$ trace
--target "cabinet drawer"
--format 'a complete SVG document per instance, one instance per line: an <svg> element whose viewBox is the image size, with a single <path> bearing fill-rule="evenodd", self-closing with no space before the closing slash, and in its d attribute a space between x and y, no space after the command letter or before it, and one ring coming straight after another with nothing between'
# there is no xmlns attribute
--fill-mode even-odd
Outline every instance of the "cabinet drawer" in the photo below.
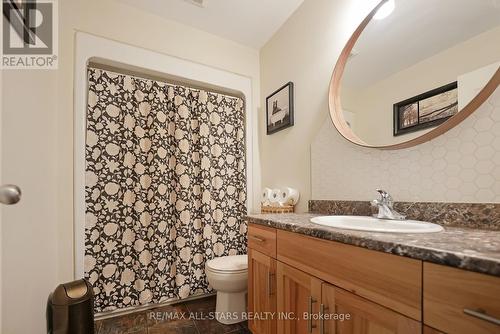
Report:
<svg viewBox="0 0 500 334"><path fill-rule="evenodd" d="M249 224L248 229L248 247L256 250L271 257L276 258L276 229L257 225L253 224Z"/></svg>
<svg viewBox="0 0 500 334"><path fill-rule="evenodd" d="M481 313L496 319L500 319L500 278L429 263L424 263L424 323L438 330L449 333L500 333L500 326L481 318ZM476 316L465 313L470 311L479 312Z"/></svg>
<svg viewBox="0 0 500 334"><path fill-rule="evenodd" d="M350 319L342 321L326 320L322 324L320 321L320 327L326 327L327 330L322 332L339 334L346 333L373 333L396 334L422 334L422 324L418 321L404 316L399 313L384 307L329 284L324 283L322 286L322 298L323 310L327 310L326 314L348 315Z"/></svg>
<svg viewBox="0 0 500 334"><path fill-rule="evenodd" d="M305 236L299 234L277 230L277 259L323 280L416 320L421 320L422 286L422 262L417 260L375 251L331 241Z"/></svg>

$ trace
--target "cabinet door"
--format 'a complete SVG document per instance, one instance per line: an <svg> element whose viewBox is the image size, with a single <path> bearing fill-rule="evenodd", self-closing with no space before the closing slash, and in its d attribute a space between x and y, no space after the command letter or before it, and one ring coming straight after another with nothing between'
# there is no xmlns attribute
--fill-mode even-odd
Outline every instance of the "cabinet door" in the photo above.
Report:
<svg viewBox="0 0 500 334"><path fill-rule="evenodd" d="M322 281L308 274L277 261L277 290L278 334L305 334L318 333L318 321L311 318L314 315L318 315L319 305L321 294L321 285Z"/></svg>
<svg viewBox="0 0 500 334"><path fill-rule="evenodd" d="M321 334L386 334L397 333L420 334L422 330L420 322L406 317L396 312L329 284L324 283L322 286L322 298L320 308L320 321L319 325Z"/></svg>
<svg viewBox="0 0 500 334"><path fill-rule="evenodd" d="M248 303L249 305L248 310L253 315L249 321L249 327L254 334L276 334L276 322L275 318L276 306L276 260L249 247L248 252Z"/></svg>

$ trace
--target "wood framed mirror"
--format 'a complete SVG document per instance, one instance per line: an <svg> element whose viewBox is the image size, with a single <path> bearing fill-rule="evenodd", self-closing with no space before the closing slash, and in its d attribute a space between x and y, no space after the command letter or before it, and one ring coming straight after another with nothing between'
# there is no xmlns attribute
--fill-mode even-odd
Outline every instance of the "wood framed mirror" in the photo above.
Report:
<svg viewBox="0 0 500 334"><path fill-rule="evenodd" d="M355 144L366 147L385 149L397 149L408 148L428 141L446 132L459 124L484 103L500 84L500 0L382 0L362 22L347 42L335 66L329 89L329 102L331 118L335 126L343 137Z"/></svg>

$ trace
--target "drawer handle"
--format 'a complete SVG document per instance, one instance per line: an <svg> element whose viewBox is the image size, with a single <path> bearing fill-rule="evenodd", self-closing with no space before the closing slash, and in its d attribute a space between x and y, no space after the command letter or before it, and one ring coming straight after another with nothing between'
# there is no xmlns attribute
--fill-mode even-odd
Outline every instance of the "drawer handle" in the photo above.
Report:
<svg viewBox="0 0 500 334"><path fill-rule="evenodd" d="M500 325L500 319L487 315L485 311L480 309L474 310L469 309L465 308L463 311L464 313L473 317L475 317L497 325Z"/></svg>
<svg viewBox="0 0 500 334"><path fill-rule="evenodd" d="M259 242L265 242L265 239L261 238L256 236L250 235L250 239L251 238Z"/></svg>
<svg viewBox="0 0 500 334"><path fill-rule="evenodd" d="M324 327L325 318L324 320L325 314L325 310L329 310L328 309L324 304L320 304L320 325L319 330L320 334L325 334L325 325Z"/></svg>
<svg viewBox="0 0 500 334"><path fill-rule="evenodd" d="M309 296L308 301L308 320L307 324L308 332L311 333L312 333L313 328L317 327L316 326L312 324L312 304L317 302L316 301L312 296Z"/></svg>

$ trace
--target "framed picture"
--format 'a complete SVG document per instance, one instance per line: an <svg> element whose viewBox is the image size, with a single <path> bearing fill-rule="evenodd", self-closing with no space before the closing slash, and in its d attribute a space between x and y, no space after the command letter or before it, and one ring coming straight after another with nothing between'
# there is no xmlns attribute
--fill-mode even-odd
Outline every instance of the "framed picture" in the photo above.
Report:
<svg viewBox="0 0 500 334"><path fill-rule="evenodd" d="M266 111L267 133L268 135L292 126L294 125L294 114L293 87L293 83L289 82L266 98Z"/></svg>
<svg viewBox="0 0 500 334"><path fill-rule="evenodd" d="M449 84L432 90L406 100L396 103L393 108L394 118L394 136L405 134L436 126L444 122L458 112L458 88L457 81Z"/></svg>

